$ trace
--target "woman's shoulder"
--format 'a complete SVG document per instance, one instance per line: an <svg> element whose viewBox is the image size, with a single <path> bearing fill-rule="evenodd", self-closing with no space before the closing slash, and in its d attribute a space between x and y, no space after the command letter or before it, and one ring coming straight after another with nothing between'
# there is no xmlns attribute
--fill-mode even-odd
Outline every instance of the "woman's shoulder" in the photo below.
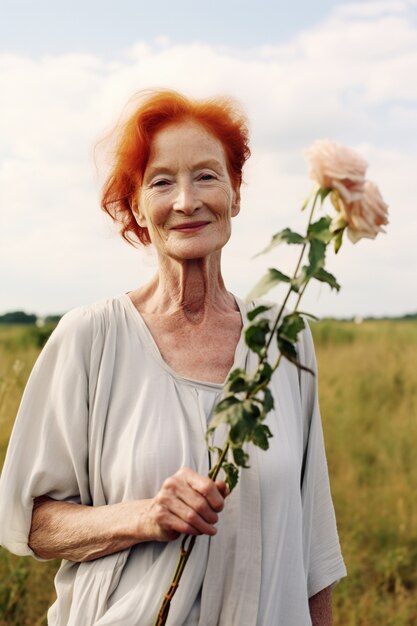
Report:
<svg viewBox="0 0 417 626"><path fill-rule="evenodd" d="M95 336L105 333L111 323L118 318L122 314L123 308L122 300L124 296L116 296L76 307L65 313L61 318L51 338L57 340L70 336L72 340L82 343L91 343Z"/></svg>

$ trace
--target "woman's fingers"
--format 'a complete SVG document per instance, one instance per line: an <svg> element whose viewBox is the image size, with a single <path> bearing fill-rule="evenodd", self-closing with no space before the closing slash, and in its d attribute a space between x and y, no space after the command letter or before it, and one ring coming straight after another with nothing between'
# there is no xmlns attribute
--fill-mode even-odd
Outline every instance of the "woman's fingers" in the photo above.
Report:
<svg viewBox="0 0 417 626"><path fill-rule="evenodd" d="M213 481L207 477L203 476L188 468L183 468L166 480L154 500L152 511L155 523L160 531L159 540L171 540L183 533L195 535L201 534L214 535L216 531L215 525L218 520L218 513L223 509L227 488L224 481Z"/></svg>
<svg viewBox="0 0 417 626"><path fill-rule="evenodd" d="M172 516L170 521L175 524L175 528L180 532L195 535L203 534L214 535L216 531L214 524L218 521L218 517L216 513L212 513L209 520L194 509L180 500L174 502L172 509L168 512Z"/></svg>
<svg viewBox="0 0 417 626"><path fill-rule="evenodd" d="M221 480L216 480L215 483L219 491L223 497L225 499L229 494L229 488L225 481Z"/></svg>
<svg viewBox="0 0 417 626"><path fill-rule="evenodd" d="M219 490L218 485L209 478L201 475L187 468L182 468L177 474L184 476L185 480L192 490L190 494L192 498L195 493L202 495L204 505L207 503L209 509L216 512L220 512L224 506L224 497Z"/></svg>

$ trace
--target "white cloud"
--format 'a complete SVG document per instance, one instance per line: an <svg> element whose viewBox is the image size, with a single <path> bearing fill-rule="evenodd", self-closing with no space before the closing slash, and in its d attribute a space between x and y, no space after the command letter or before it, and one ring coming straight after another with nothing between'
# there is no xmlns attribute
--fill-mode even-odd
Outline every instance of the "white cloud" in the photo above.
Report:
<svg viewBox="0 0 417 626"><path fill-rule="evenodd" d="M350 3L339 7L324 21L283 44L247 51L201 44L179 45L162 38L151 45L140 42L110 63L91 55L68 55L37 60L11 55L0 56L1 83L0 120L2 141L0 175L0 228L2 288L0 311L20 307L45 312L59 310L137 286L155 271L146 254L136 252L110 235L112 231L98 207L98 185L92 161L92 145L115 122L129 97L140 88L167 86L198 96L226 93L239 97L250 115L253 156L247 170L242 212L235 222L234 237L225 253L225 274L232 289L244 295L262 271L276 260L288 264L287 250L251 262L250 257L267 243L272 233L284 226L303 224L297 208L310 187L301 150L319 137L329 137L361 149L371 164L369 176L378 183L391 207L391 223L386 236L348 248L329 262L345 288L337 297L322 287L309 296L315 312L341 315L399 313L417 309L417 303L400 286L405 276L412 280L417 261L413 238L417 228L414 200L417 196L416 168L417 94L417 28L411 18L411 2Z"/></svg>

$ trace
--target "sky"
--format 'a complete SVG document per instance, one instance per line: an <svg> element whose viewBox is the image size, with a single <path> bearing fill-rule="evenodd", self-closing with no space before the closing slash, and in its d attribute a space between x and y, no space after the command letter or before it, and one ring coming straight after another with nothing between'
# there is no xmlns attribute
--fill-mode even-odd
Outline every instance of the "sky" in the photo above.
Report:
<svg viewBox="0 0 417 626"><path fill-rule="evenodd" d="M329 251L327 267L343 286L338 295L325 285L310 285L302 308L316 315L338 317L400 315L417 311L417 207L417 0L334 1L330 0L269 1L215 0L202 6L190 1L148 3L127 0L60 3L49 0L0 0L0 312L23 310L41 315L58 313L133 289L149 280L158 268L152 250L137 250L123 242L107 216L100 209L100 189L105 173L101 156L93 147L113 127L131 96L142 89L170 87L196 98L227 94L239 99L249 118L252 154L245 170L241 212L233 221L233 236L223 252L223 275L230 291L244 298L269 266L290 272L294 259L290 250L284 247L264 256L253 258L268 243L272 235L283 228L303 229L306 217L298 210L312 187L303 153L317 139L328 138L357 149L369 163L367 176L378 185L391 213L386 233L354 245L346 241L337 257ZM284 295L278 287L269 297L278 300Z"/></svg>

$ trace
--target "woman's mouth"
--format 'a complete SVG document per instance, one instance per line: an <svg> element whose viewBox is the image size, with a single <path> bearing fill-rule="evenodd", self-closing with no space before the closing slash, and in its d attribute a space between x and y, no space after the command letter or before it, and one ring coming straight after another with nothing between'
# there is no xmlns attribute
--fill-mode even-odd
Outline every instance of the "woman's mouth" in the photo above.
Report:
<svg viewBox="0 0 417 626"><path fill-rule="evenodd" d="M211 222L205 221L196 221L194 222L187 222L176 225L177 226L172 227L172 230L174 230L178 232L182 232L187 233L195 232L202 229L210 223Z"/></svg>

